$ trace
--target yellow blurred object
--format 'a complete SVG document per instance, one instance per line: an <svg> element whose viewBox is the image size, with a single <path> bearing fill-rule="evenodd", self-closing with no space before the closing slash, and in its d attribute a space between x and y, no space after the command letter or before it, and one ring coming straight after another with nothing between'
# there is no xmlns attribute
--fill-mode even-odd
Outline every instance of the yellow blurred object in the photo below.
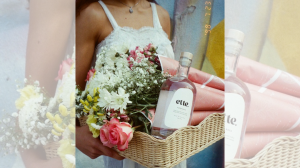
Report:
<svg viewBox="0 0 300 168"><path fill-rule="evenodd" d="M63 105L61 104L59 107L59 111L62 116L67 116L68 114L67 108Z"/></svg>
<svg viewBox="0 0 300 168"><path fill-rule="evenodd" d="M300 1L294 0L290 1L274 0L272 10L271 17L269 25L268 33L268 37L278 53L288 72L295 75L300 76L299 65L300 65L300 61L299 57L300 53L300 29L299 31L300 24L299 20L300 18L300 14L299 9L300 5Z"/></svg>
<svg viewBox="0 0 300 168"><path fill-rule="evenodd" d="M61 133L64 132L64 128L63 130L58 124L54 124L53 127L56 131L61 132Z"/></svg>
<svg viewBox="0 0 300 168"><path fill-rule="evenodd" d="M71 107L70 116L71 117L75 117L76 115L76 108L74 106L72 109Z"/></svg>
<svg viewBox="0 0 300 168"><path fill-rule="evenodd" d="M57 113L54 117L56 122L59 124L63 123L62 122L62 120L58 114Z"/></svg>
<svg viewBox="0 0 300 168"><path fill-rule="evenodd" d="M50 121L54 121L55 120L53 115L49 112L48 113L47 111L46 116Z"/></svg>
<svg viewBox="0 0 300 168"><path fill-rule="evenodd" d="M103 116L105 115L101 113L97 113L98 116Z"/></svg>
<svg viewBox="0 0 300 168"><path fill-rule="evenodd" d="M88 107L89 103L86 99L85 101L85 105L87 105Z"/></svg>
<svg viewBox="0 0 300 168"><path fill-rule="evenodd" d="M66 168L75 168L75 161L76 163L75 154L75 148L72 144L73 141L69 139L64 139L59 141L60 145L60 146L57 150L57 152L60 157L62 161L63 167ZM66 157L67 156L69 157Z"/></svg>
<svg viewBox="0 0 300 168"><path fill-rule="evenodd" d="M19 91L21 96L20 97L20 98L15 101L16 108L20 110L24 105L24 102L32 98L37 97L40 95L40 94L36 92L34 86L32 85L28 85L26 86L22 89L18 90Z"/></svg>
<svg viewBox="0 0 300 168"><path fill-rule="evenodd" d="M71 107L75 105L75 93L73 91L70 96L70 105Z"/></svg>
<svg viewBox="0 0 300 168"><path fill-rule="evenodd" d="M52 129L51 133L54 135L59 136L61 136L61 133L59 133Z"/></svg>
<svg viewBox="0 0 300 168"><path fill-rule="evenodd" d="M222 21L212 29L209 38L208 45L207 49L206 56L209 61L214 69L218 77L223 78L224 78L224 53L225 55L224 48L224 20Z"/></svg>
<svg viewBox="0 0 300 168"><path fill-rule="evenodd" d="M75 127L73 125L69 124L68 127L69 130L73 133L75 133Z"/></svg>

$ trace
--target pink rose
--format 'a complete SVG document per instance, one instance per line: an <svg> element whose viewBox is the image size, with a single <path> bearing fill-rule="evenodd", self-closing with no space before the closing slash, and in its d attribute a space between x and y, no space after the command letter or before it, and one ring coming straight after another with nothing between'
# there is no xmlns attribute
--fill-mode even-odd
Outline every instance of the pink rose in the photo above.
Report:
<svg viewBox="0 0 300 168"><path fill-rule="evenodd" d="M109 127L108 123L104 125L103 125L100 130L100 139L104 146L107 146L111 148L112 147L116 145L111 144L109 140Z"/></svg>
<svg viewBox="0 0 300 168"><path fill-rule="evenodd" d="M149 49L150 51L156 48L155 47L152 43L149 43L147 47L148 47L148 51Z"/></svg>
<svg viewBox="0 0 300 168"><path fill-rule="evenodd" d="M90 78L94 75L95 71L95 69L92 69L88 71L86 80L84 81L89 81Z"/></svg>
<svg viewBox="0 0 300 168"><path fill-rule="evenodd" d="M58 76L54 79L57 80L61 80L64 74L69 71L73 63L73 60L69 58L69 59L63 61L61 65L60 64L60 68L58 72Z"/></svg>
<svg viewBox="0 0 300 168"><path fill-rule="evenodd" d="M119 117L120 117L122 121L129 121L131 119L125 114L120 114Z"/></svg>
<svg viewBox="0 0 300 168"><path fill-rule="evenodd" d="M107 134L106 135L107 126L103 126L100 130L100 139L105 146L111 147L111 145L117 145L119 150L122 151L123 151L128 148L128 144L131 140L133 136L133 131L130 124L125 122L119 122L119 120L115 118L112 118L107 124L108 126L108 137ZM108 142L107 138L107 136L109 140ZM102 130L103 128L103 131L101 131Z"/></svg>

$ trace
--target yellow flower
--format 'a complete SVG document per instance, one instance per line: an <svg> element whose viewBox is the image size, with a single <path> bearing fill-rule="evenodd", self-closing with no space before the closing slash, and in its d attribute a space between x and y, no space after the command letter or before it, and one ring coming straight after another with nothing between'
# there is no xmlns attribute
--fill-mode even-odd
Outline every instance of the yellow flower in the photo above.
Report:
<svg viewBox="0 0 300 168"><path fill-rule="evenodd" d="M70 105L71 107L75 105L75 93L73 91L70 96Z"/></svg>
<svg viewBox="0 0 300 168"><path fill-rule="evenodd" d="M75 117L76 113L76 108L74 106L72 109L71 107L70 117Z"/></svg>
<svg viewBox="0 0 300 168"><path fill-rule="evenodd" d="M69 123L68 128L72 133L75 133L75 129L74 125L70 124Z"/></svg>
<svg viewBox="0 0 300 168"><path fill-rule="evenodd" d="M56 122L59 124L63 123L62 122L62 120L58 114L57 113L54 117Z"/></svg>
<svg viewBox="0 0 300 168"><path fill-rule="evenodd" d="M68 114L67 108L63 105L61 103L59 106L59 111L62 115L63 116L67 116Z"/></svg>
<svg viewBox="0 0 300 168"><path fill-rule="evenodd" d="M57 152L60 157L62 161L63 167L66 168L75 168L75 148L73 144L72 146L72 140L68 139L64 139L59 141L60 145L60 146L57 150ZM66 157L67 156L69 157Z"/></svg>
<svg viewBox="0 0 300 168"><path fill-rule="evenodd" d="M85 105L85 103L81 98L80 100L81 104L84 105Z"/></svg>
<svg viewBox="0 0 300 168"><path fill-rule="evenodd" d="M92 102L93 100L93 98L89 95L87 95L87 97L88 101Z"/></svg>
<svg viewBox="0 0 300 168"><path fill-rule="evenodd" d="M51 131L53 135L61 136L61 133L59 133L52 129L52 131Z"/></svg>
<svg viewBox="0 0 300 168"><path fill-rule="evenodd" d="M92 107L94 111L98 111L97 107L95 106Z"/></svg>
<svg viewBox="0 0 300 168"><path fill-rule="evenodd" d="M95 128L91 126L92 123L96 124L97 123L97 119L93 117L95 116L93 115L88 115L88 119L86 121L87 125L88 123L89 129L93 134L93 137L96 138L100 135L100 130L96 130Z"/></svg>
<svg viewBox="0 0 300 168"><path fill-rule="evenodd" d="M89 103L86 99L85 104L85 105L89 106Z"/></svg>
<svg viewBox="0 0 300 168"><path fill-rule="evenodd" d="M97 95L95 98L94 96L94 103L97 103L99 98Z"/></svg>
<svg viewBox="0 0 300 168"><path fill-rule="evenodd" d="M89 110L91 109L86 106L84 106L84 109L88 111L91 111Z"/></svg>
<svg viewBox="0 0 300 168"><path fill-rule="evenodd" d="M105 115L101 113L97 113L98 114L96 115L103 116Z"/></svg>
<svg viewBox="0 0 300 168"><path fill-rule="evenodd" d="M93 91L93 95L94 97L97 93L97 89L95 87Z"/></svg>
<svg viewBox="0 0 300 168"><path fill-rule="evenodd" d="M20 110L24 105L24 102L32 98L37 97L39 96L39 92L38 94L34 89L34 86L32 85L27 85L27 86L20 90L19 91L21 96L20 97L20 98L15 101L16 108Z"/></svg>
<svg viewBox="0 0 300 168"><path fill-rule="evenodd" d="M54 121L55 120L53 115L49 112L48 113L47 111L46 116L50 121Z"/></svg>
<svg viewBox="0 0 300 168"><path fill-rule="evenodd" d="M59 125L55 123L53 126L54 129L59 132L64 132L64 128L63 130Z"/></svg>

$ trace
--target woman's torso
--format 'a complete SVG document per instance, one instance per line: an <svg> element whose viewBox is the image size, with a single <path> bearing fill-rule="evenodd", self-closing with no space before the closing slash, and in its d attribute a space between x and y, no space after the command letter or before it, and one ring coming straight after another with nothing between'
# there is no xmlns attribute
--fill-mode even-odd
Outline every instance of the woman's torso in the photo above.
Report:
<svg viewBox="0 0 300 168"><path fill-rule="evenodd" d="M143 47L151 43L158 47L157 53L161 55L170 58L174 58L174 55L170 39L169 41L168 36L161 26L157 12L156 5L153 3L149 3L151 4L153 20L153 27L149 26L144 26L139 29L135 29L127 26L123 27L119 26L115 19L105 4L101 0L99 2L112 26L113 30L109 35L96 46L95 51L95 56L100 52L102 47L108 47L114 45L122 45L127 44L132 50L137 46Z"/></svg>

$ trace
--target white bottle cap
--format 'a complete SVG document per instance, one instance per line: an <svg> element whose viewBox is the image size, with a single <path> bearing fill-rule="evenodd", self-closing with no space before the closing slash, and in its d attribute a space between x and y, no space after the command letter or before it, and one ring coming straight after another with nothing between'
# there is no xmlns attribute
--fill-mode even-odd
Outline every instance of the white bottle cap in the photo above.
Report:
<svg viewBox="0 0 300 168"><path fill-rule="evenodd" d="M189 59L192 60L193 56L193 54L189 52L182 52L180 57L184 57Z"/></svg>
<svg viewBox="0 0 300 168"><path fill-rule="evenodd" d="M181 65L181 66L190 67L191 65L192 60L193 56L193 54L189 52L182 52L180 57L180 61L179 61Z"/></svg>
<svg viewBox="0 0 300 168"><path fill-rule="evenodd" d="M226 29L225 32L225 38L232 38L236 40L241 43L243 43L244 39L244 33L238 30L234 29Z"/></svg>

